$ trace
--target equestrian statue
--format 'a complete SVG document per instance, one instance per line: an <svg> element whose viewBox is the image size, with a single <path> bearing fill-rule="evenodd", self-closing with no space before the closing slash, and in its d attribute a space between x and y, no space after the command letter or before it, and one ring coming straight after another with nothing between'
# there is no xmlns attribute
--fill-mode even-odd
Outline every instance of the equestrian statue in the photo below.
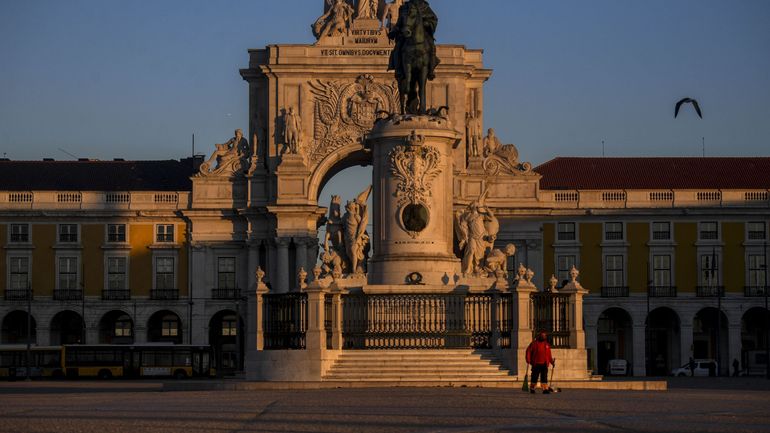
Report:
<svg viewBox="0 0 770 433"><path fill-rule="evenodd" d="M426 114L426 83L435 79L435 69L440 62L436 55L436 51L434 35L438 24L438 19L426 0L411 0L401 6L399 10L397 23L388 34L388 38L395 41L395 47L391 54L388 70L394 70L399 89L401 114Z"/></svg>

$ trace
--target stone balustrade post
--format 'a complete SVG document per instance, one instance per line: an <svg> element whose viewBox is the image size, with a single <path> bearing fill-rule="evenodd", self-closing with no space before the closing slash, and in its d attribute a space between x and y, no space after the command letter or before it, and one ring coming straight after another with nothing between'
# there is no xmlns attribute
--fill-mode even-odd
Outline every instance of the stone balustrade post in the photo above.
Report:
<svg viewBox="0 0 770 433"><path fill-rule="evenodd" d="M490 308L491 312L490 316L492 329L490 345L494 350L500 350L500 321L502 304L500 300L500 291L496 289L492 289L492 299Z"/></svg>
<svg viewBox="0 0 770 433"><path fill-rule="evenodd" d="M324 315L325 299L326 289L318 285L310 285L304 290L308 298L307 302L308 314L308 321L306 335L306 349L319 351L326 349L326 336L324 322Z"/></svg>
<svg viewBox="0 0 770 433"><path fill-rule="evenodd" d="M536 286L518 283L514 291L514 296L513 301L515 305L515 325L512 330L511 341L511 345L516 355L516 364L517 374L521 377L527 368L525 354L526 349L533 339L531 298L531 294L537 291Z"/></svg>
<svg viewBox="0 0 770 433"><path fill-rule="evenodd" d="M585 338L585 331L583 327L583 298L589 291L577 286L570 287L569 283L565 288L561 290L561 293L566 293L570 295L569 302L569 327L570 335L569 340L571 349L586 349Z"/></svg>
<svg viewBox="0 0 770 433"><path fill-rule="evenodd" d="M258 267L256 282L256 289L253 293L249 295L249 315L255 319L249 319L249 328L247 348L247 354L251 351L259 351L264 350L264 318L265 314L264 297L269 291L268 287L263 282L264 272ZM252 307L254 315L252 315ZM251 331L253 329L253 336ZM252 342L254 346L251 346Z"/></svg>
<svg viewBox="0 0 770 433"><path fill-rule="evenodd" d="M344 292L343 290L337 287L332 290L333 300L332 336L332 350L341 350L343 346L342 323L343 316L342 305L342 299L341 297Z"/></svg>

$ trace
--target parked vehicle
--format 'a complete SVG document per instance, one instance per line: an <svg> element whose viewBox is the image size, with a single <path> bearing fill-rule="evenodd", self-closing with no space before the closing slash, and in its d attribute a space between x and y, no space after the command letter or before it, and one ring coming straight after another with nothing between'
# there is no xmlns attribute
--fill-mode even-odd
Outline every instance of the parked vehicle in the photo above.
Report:
<svg viewBox="0 0 770 433"><path fill-rule="evenodd" d="M718 367L717 362L712 359L696 359L695 361L694 376L699 377L714 377L717 375ZM671 375L683 377L686 376L691 376L689 362L673 370Z"/></svg>
<svg viewBox="0 0 770 433"><path fill-rule="evenodd" d="M742 375L752 376L757 375L765 375L767 371L768 358L766 350L753 350L745 352Z"/></svg>
<svg viewBox="0 0 770 433"><path fill-rule="evenodd" d="M608 375L615 375L624 376L628 374L628 362L624 359L613 359L608 361L607 369L606 370Z"/></svg>

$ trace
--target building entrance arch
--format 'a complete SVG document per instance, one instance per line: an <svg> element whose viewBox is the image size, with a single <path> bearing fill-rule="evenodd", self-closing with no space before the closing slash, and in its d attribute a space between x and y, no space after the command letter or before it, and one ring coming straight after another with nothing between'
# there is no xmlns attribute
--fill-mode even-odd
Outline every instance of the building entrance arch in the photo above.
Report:
<svg viewBox="0 0 770 433"><path fill-rule="evenodd" d="M16 310L8 313L2 320L2 334L0 338L0 343L5 344L21 344L27 342L27 338L28 330L27 331L28 316L26 311ZM32 316L29 322L31 326L29 327L30 343L35 345L36 341L36 332L37 328L34 316Z"/></svg>
<svg viewBox="0 0 770 433"><path fill-rule="evenodd" d="M648 314L646 324L646 367L647 375L654 376L667 376L673 368L680 366L683 362L680 358L680 318L674 310L666 307L660 307L653 310Z"/></svg>
<svg viewBox="0 0 770 433"><path fill-rule="evenodd" d="M632 364L633 360L633 336L632 319L629 313L624 309L617 307L606 309L599 317L597 327L597 369L600 374L608 374L608 364L610 360L617 359L621 359L626 361L629 368Z"/></svg>
<svg viewBox="0 0 770 433"><path fill-rule="evenodd" d="M729 355L728 350L729 350L728 319L725 313L713 307L702 308L695 316L693 323L693 356L697 359L713 359L717 361L720 374L728 372L730 367L728 364Z"/></svg>
<svg viewBox="0 0 770 433"><path fill-rule="evenodd" d="M50 333L52 345L77 344L85 344L85 325L81 315L73 311L66 310L58 313L54 316L51 322L51 331Z"/></svg>

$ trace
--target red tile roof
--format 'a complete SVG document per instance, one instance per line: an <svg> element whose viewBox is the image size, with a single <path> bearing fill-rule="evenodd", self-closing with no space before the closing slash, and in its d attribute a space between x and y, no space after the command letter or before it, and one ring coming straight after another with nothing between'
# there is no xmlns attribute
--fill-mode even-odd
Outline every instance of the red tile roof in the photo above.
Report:
<svg viewBox="0 0 770 433"><path fill-rule="evenodd" d="M190 191L192 186L190 179L194 172L192 159L188 158L181 161L174 160L158 161L18 161L0 160L0 190L13 191L28 191L32 190L45 191Z"/></svg>
<svg viewBox="0 0 770 433"><path fill-rule="evenodd" d="M540 183L541 188L547 190L576 189L591 190L614 189L770 189L770 157L634 157L612 158L593 157L589 158L575 157L558 157L539 166L534 170L543 176Z"/></svg>

